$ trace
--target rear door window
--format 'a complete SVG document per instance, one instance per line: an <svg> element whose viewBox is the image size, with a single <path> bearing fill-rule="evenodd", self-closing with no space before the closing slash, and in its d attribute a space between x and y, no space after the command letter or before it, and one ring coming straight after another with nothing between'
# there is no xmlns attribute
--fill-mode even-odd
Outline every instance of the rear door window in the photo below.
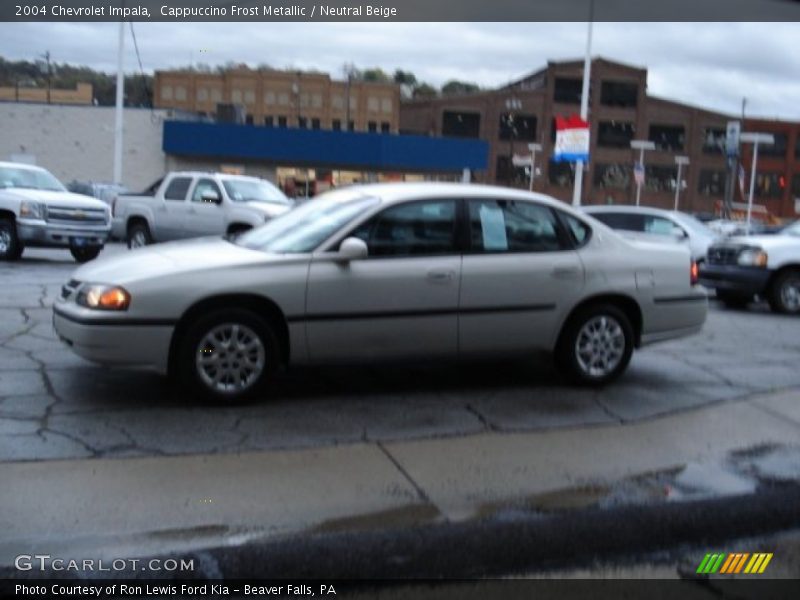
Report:
<svg viewBox="0 0 800 600"><path fill-rule="evenodd" d="M472 252L485 253L542 252L564 250L565 246L559 233L559 227L555 214L550 208L529 201L497 199L469 200L470 239Z"/></svg>
<svg viewBox="0 0 800 600"><path fill-rule="evenodd" d="M181 201L185 200L192 181L192 177L175 177L169 184L164 193L164 197L166 200L177 201Z"/></svg>

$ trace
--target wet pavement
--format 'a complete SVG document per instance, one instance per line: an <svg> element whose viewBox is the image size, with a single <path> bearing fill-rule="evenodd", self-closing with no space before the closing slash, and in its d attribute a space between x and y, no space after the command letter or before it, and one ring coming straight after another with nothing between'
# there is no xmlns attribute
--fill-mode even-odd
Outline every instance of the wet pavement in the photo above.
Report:
<svg viewBox="0 0 800 600"><path fill-rule="evenodd" d="M599 391L569 386L558 375L547 358L524 364L421 365L391 368L307 368L280 374L267 399L245 407L212 407L200 405L169 386L165 378L148 371L105 368L88 363L73 354L55 338L51 325L51 302L76 266L67 252L29 249L18 263L0 263L0 445L0 461L104 457L110 458L221 453L318 447L359 442L379 442L463 436L477 433L543 431L631 423L748 397L758 392L800 387L798 318L770 314L764 305L751 306L747 311L729 311L714 303L701 335L650 347L635 353L628 373L615 384ZM120 245L111 245L104 254L127 252Z"/></svg>

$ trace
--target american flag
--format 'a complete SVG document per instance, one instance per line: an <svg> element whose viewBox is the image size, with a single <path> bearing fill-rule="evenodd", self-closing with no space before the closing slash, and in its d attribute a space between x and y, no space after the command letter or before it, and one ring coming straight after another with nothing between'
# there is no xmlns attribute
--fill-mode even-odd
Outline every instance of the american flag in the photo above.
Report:
<svg viewBox="0 0 800 600"><path fill-rule="evenodd" d="M739 187L742 199L745 199L745 171L742 164L739 162L737 172Z"/></svg>

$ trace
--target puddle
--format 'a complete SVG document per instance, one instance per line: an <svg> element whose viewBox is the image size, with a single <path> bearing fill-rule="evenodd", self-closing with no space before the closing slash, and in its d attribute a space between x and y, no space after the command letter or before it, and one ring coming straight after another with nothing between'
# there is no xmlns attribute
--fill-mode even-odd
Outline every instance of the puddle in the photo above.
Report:
<svg viewBox="0 0 800 600"><path fill-rule="evenodd" d="M326 533L357 530L356 531L405 528L431 523L441 517L439 510L432 504L417 504L363 515L327 520L312 528L312 532Z"/></svg>

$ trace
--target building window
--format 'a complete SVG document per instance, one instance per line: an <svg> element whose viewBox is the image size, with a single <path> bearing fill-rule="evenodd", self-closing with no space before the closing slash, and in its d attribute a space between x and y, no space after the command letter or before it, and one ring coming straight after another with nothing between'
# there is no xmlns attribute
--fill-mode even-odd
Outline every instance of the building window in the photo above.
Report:
<svg viewBox="0 0 800 600"><path fill-rule="evenodd" d="M344 110L344 97L340 95L333 95L331 98L331 105L333 109L340 110Z"/></svg>
<svg viewBox="0 0 800 600"><path fill-rule="evenodd" d="M374 121L369 121L368 124L368 131L371 133L376 133L377 131L377 123Z"/></svg>
<svg viewBox="0 0 800 600"><path fill-rule="evenodd" d="M165 85L161 87L161 100L173 100L173 87L169 85Z"/></svg>
<svg viewBox="0 0 800 600"><path fill-rule="evenodd" d="M349 120L348 123L348 131L355 131L355 124L354 120Z"/></svg>
<svg viewBox="0 0 800 600"><path fill-rule="evenodd" d="M444 111L443 115L442 130L442 135L447 136L469 138L478 138L480 133L480 114L467 112Z"/></svg>
<svg viewBox="0 0 800 600"><path fill-rule="evenodd" d="M702 152L708 154L721 154L725 151L726 137L726 131L724 128L714 127L706 127L703 132L703 139Z"/></svg>
<svg viewBox="0 0 800 600"><path fill-rule="evenodd" d="M549 182L554 185L561 187L572 187L574 184L574 167L572 163L564 162L558 162L550 161L549 166Z"/></svg>
<svg viewBox="0 0 800 600"><path fill-rule="evenodd" d="M287 117L285 116L279 116L278 119L278 126L281 128L286 128L287 126Z"/></svg>
<svg viewBox="0 0 800 600"><path fill-rule="evenodd" d="M251 90L248 90L244 92L244 101L245 103L250 105L255 104L255 92Z"/></svg>
<svg viewBox="0 0 800 600"><path fill-rule="evenodd" d="M223 95L222 94L222 90L217 88L216 88L211 90L211 98L212 102L218 103L222 102Z"/></svg>
<svg viewBox="0 0 800 600"><path fill-rule="evenodd" d="M391 127L389 122L381 122L381 132L384 133L390 133L390 127Z"/></svg>
<svg viewBox="0 0 800 600"><path fill-rule="evenodd" d="M508 155L498 155L496 161L496 178L497 182L520 186L528 182L529 172L523 167L514 167L511 160Z"/></svg>
<svg viewBox="0 0 800 600"><path fill-rule="evenodd" d="M187 92L185 87L181 86L176 86L175 91L175 99L178 101L185 101L187 98Z"/></svg>
<svg viewBox="0 0 800 600"><path fill-rule="evenodd" d="M367 100L367 110L370 112L378 112L379 108L379 98L371 96Z"/></svg>
<svg viewBox="0 0 800 600"><path fill-rule="evenodd" d="M609 107L632 108L637 106L638 86L636 83L632 83L612 81L603 81L601 84L601 104Z"/></svg>
<svg viewBox="0 0 800 600"><path fill-rule="evenodd" d="M311 104L312 108L318 108L316 109L322 108L323 102L322 94L316 93L311 95Z"/></svg>
<svg viewBox="0 0 800 600"><path fill-rule="evenodd" d="M595 164L593 171L593 183L594 187L602 189L629 189L632 179L632 169L630 164L624 163L615 163L613 164Z"/></svg>
<svg viewBox="0 0 800 600"><path fill-rule="evenodd" d="M670 151L680 151L684 149L685 133L685 128L682 126L658 125L650 125L649 130L649 140L654 142L657 150Z"/></svg>
<svg viewBox="0 0 800 600"><path fill-rule="evenodd" d="M704 169L699 172L698 187L698 193L707 196L722 196L724 193L726 174L724 170L716 170Z"/></svg>
<svg viewBox="0 0 800 600"><path fill-rule="evenodd" d="M300 107L305 108L307 108L310 104L310 95L307 93L304 93L300 94Z"/></svg>
<svg viewBox="0 0 800 600"><path fill-rule="evenodd" d="M674 191L677 175L676 166L652 165L645 165L645 178L644 189L651 192L663 192Z"/></svg>
<svg viewBox="0 0 800 600"><path fill-rule="evenodd" d="M598 125L598 145L602 147L615 148L630 148L630 141L634 138L635 130L634 123L614 121L600 121Z"/></svg>
<svg viewBox="0 0 800 600"><path fill-rule="evenodd" d="M235 89L231 91L231 102L234 103L241 104L242 102L243 95L241 90Z"/></svg>
<svg viewBox="0 0 800 600"><path fill-rule="evenodd" d="M512 140L533 141L536 139L537 119L535 115L525 114L503 113L499 119L499 138L502 140Z"/></svg>
<svg viewBox="0 0 800 600"><path fill-rule="evenodd" d="M247 114L245 118L245 121L247 125L253 125L254 123L254 118L252 114Z"/></svg>
<svg viewBox="0 0 800 600"><path fill-rule="evenodd" d="M264 103L267 105L275 105L277 100L276 95L274 91L267 91L264 95Z"/></svg>
<svg viewBox="0 0 800 600"><path fill-rule="evenodd" d="M787 149L787 134L783 133L773 133L774 139L774 144L770 145L766 144L759 144L759 156L765 156L781 158L785 158Z"/></svg>
<svg viewBox="0 0 800 600"><path fill-rule="evenodd" d="M757 173L754 189L754 195L761 198L782 198L786 183L784 174L772 172L773 173Z"/></svg>
<svg viewBox="0 0 800 600"><path fill-rule="evenodd" d="M796 138L795 145L795 158L800 158L800 132L799 132Z"/></svg>
<svg viewBox="0 0 800 600"><path fill-rule="evenodd" d="M320 129L320 119L318 118L312 118L311 125L312 129L316 130Z"/></svg>
<svg viewBox="0 0 800 600"><path fill-rule="evenodd" d="M355 95L350 95L349 109L353 110L357 109L358 105L358 97Z"/></svg>
<svg viewBox="0 0 800 600"><path fill-rule="evenodd" d="M306 129L308 125L306 117L298 117L297 122L298 120L298 127L302 129Z"/></svg>
<svg viewBox="0 0 800 600"><path fill-rule="evenodd" d="M278 105L283 106L288 106L289 104L289 94L286 92L282 92L277 95L277 101Z"/></svg>
<svg viewBox="0 0 800 600"><path fill-rule="evenodd" d="M556 77L554 83L554 100L556 103L577 104L581 104L582 83L582 79L566 78Z"/></svg>
<svg viewBox="0 0 800 600"><path fill-rule="evenodd" d="M198 88L196 94L196 98L198 102L207 102L209 95L208 90L209 89L205 88L200 87L202 88Z"/></svg>
<svg viewBox="0 0 800 600"><path fill-rule="evenodd" d="M267 127L273 127L274 125L274 117L272 116L265 116L264 119L264 125Z"/></svg>
<svg viewBox="0 0 800 600"><path fill-rule="evenodd" d="M381 101L381 110L383 113L387 113L387 114L392 112L392 107L393 103L391 98L382 98Z"/></svg>
<svg viewBox="0 0 800 600"><path fill-rule="evenodd" d="M341 127L342 123L340 119L333 119L332 122L332 130L337 131L341 131Z"/></svg>
<svg viewBox="0 0 800 600"><path fill-rule="evenodd" d="M791 189L792 195L796 197L800 197L800 173L795 173L792 178L792 185Z"/></svg>

